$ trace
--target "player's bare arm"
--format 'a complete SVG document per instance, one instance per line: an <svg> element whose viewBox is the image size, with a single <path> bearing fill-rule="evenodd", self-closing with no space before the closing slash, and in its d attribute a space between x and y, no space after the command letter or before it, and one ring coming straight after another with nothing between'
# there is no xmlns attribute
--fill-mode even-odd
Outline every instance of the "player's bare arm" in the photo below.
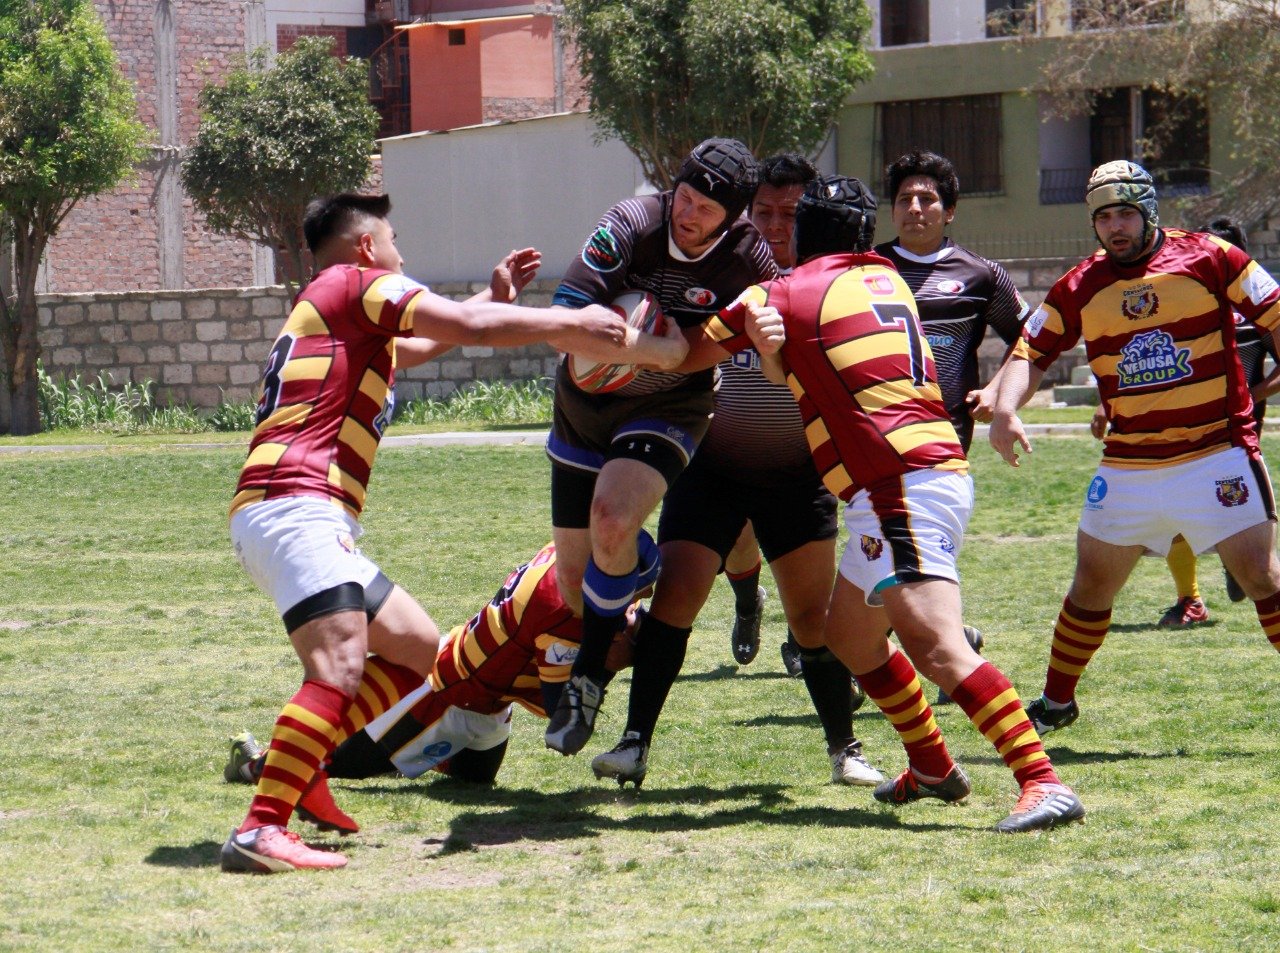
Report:
<svg viewBox="0 0 1280 953"><path fill-rule="evenodd" d="M513 249L494 266L489 286L467 300L474 302L490 301L512 303L516 300L519 294L535 276L541 264L541 253L533 247L521 249Z"/></svg>
<svg viewBox="0 0 1280 953"><path fill-rule="evenodd" d="M997 371L986 386L969 391L965 398L966 403L970 406L972 419L980 423L990 423L992 419L1004 369L1008 363L1015 345L1011 344L1006 350L1004 357Z"/></svg>
<svg viewBox="0 0 1280 953"><path fill-rule="evenodd" d="M396 342L396 358L395 365L398 370L403 370L418 366L443 354L452 349L453 345L440 342L430 338L422 337L398 338Z"/></svg>
<svg viewBox="0 0 1280 953"><path fill-rule="evenodd" d="M667 321L663 334L654 335L629 326L625 326L623 339L619 341L606 340L584 328L572 328L547 340L559 351L587 360L619 364L633 364L656 370L669 371L677 369L685 359L688 349L684 333L674 321ZM561 310L570 315L577 314L583 310L554 306L554 310ZM615 314L614 309L606 309Z"/></svg>
<svg viewBox="0 0 1280 953"><path fill-rule="evenodd" d="M1014 356L1005 365L988 437L992 446L1008 464L1014 467L1020 466L1015 446L1019 446L1028 454L1034 452L1016 411L1036 392L1045 373L1024 358Z"/></svg>
<svg viewBox="0 0 1280 953"><path fill-rule="evenodd" d="M620 314L597 304L578 309L532 308L502 303L471 300L459 303L424 290L413 303L415 335L434 339L442 343L500 346L514 346L551 341L564 334L575 332L587 339L619 346L625 343L626 323Z"/></svg>

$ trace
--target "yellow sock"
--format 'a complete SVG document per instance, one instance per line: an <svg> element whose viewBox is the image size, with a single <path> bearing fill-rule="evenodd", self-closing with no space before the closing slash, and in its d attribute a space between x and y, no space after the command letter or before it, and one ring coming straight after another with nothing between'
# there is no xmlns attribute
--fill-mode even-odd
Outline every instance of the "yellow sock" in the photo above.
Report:
<svg viewBox="0 0 1280 953"><path fill-rule="evenodd" d="M1167 564L1176 587L1178 599L1187 598L1200 599L1196 570L1197 564L1197 557L1183 536L1179 535L1174 538L1167 557Z"/></svg>

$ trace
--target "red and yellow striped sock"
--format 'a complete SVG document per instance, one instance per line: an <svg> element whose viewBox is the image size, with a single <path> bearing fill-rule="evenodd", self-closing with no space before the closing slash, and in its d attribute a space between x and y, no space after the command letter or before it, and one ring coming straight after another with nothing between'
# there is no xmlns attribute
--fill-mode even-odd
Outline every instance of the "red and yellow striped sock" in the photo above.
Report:
<svg viewBox="0 0 1280 953"><path fill-rule="evenodd" d="M241 832L268 825L287 826L295 807L319 766L332 751L351 699L334 685L309 678L285 706L276 722L262 772L247 817L239 828Z"/></svg>
<svg viewBox="0 0 1280 953"><path fill-rule="evenodd" d="M1271 596L1255 602L1256 610L1264 633L1273 647L1280 651L1280 591Z"/></svg>
<svg viewBox="0 0 1280 953"><path fill-rule="evenodd" d="M392 707L404 697L422 685L424 679L411 669L392 663L377 655L366 657L363 676L353 700L346 713L335 746L360 730Z"/></svg>
<svg viewBox="0 0 1280 953"><path fill-rule="evenodd" d="M1053 701L1063 703L1073 700L1078 682L1090 660L1101 646L1109 629L1111 610L1084 610L1066 598L1055 627L1044 691L1044 696Z"/></svg>
<svg viewBox="0 0 1280 953"><path fill-rule="evenodd" d="M1021 790L1028 782L1060 783L1038 735L1025 713L1018 695L1005 675L990 662L984 662L958 685L950 695L978 729L993 745L1013 773Z"/></svg>
<svg viewBox="0 0 1280 953"><path fill-rule="evenodd" d="M896 730L907 753L910 766L919 779L936 782L946 777L954 766L914 668L904 653L894 649L888 661L872 671L857 677L868 698L875 702Z"/></svg>

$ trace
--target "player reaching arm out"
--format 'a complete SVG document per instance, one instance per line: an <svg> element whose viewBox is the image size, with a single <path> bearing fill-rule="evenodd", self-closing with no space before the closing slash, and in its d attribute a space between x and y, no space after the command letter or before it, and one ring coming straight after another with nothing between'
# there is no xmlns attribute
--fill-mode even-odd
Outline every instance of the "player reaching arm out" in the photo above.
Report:
<svg viewBox="0 0 1280 953"><path fill-rule="evenodd" d="M1025 359L1015 356L1006 362L1001 374L1001 381L990 427L989 438L991 445L1002 458L1013 467L1020 466L1015 445L1019 445L1028 455L1033 451L1017 411L1037 390L1045 372Z"/></svg>

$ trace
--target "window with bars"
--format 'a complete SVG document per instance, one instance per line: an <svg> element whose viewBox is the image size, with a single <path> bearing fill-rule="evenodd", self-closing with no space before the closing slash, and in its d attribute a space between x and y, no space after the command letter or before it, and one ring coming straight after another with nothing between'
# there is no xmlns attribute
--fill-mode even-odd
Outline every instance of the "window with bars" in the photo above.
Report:
<svg viewBox="0 0 1280 953"><path fill-rule="evenodd" d="M931 151L949 157L956 167L964 195L998 194L1004 191L1002 159L1002 121L1001 98L996 94L988 95L882 103L877 106L877 139L881 170L902 155L915 150ZM883 179L880 183L881 195L887 190Z"/></svg>

